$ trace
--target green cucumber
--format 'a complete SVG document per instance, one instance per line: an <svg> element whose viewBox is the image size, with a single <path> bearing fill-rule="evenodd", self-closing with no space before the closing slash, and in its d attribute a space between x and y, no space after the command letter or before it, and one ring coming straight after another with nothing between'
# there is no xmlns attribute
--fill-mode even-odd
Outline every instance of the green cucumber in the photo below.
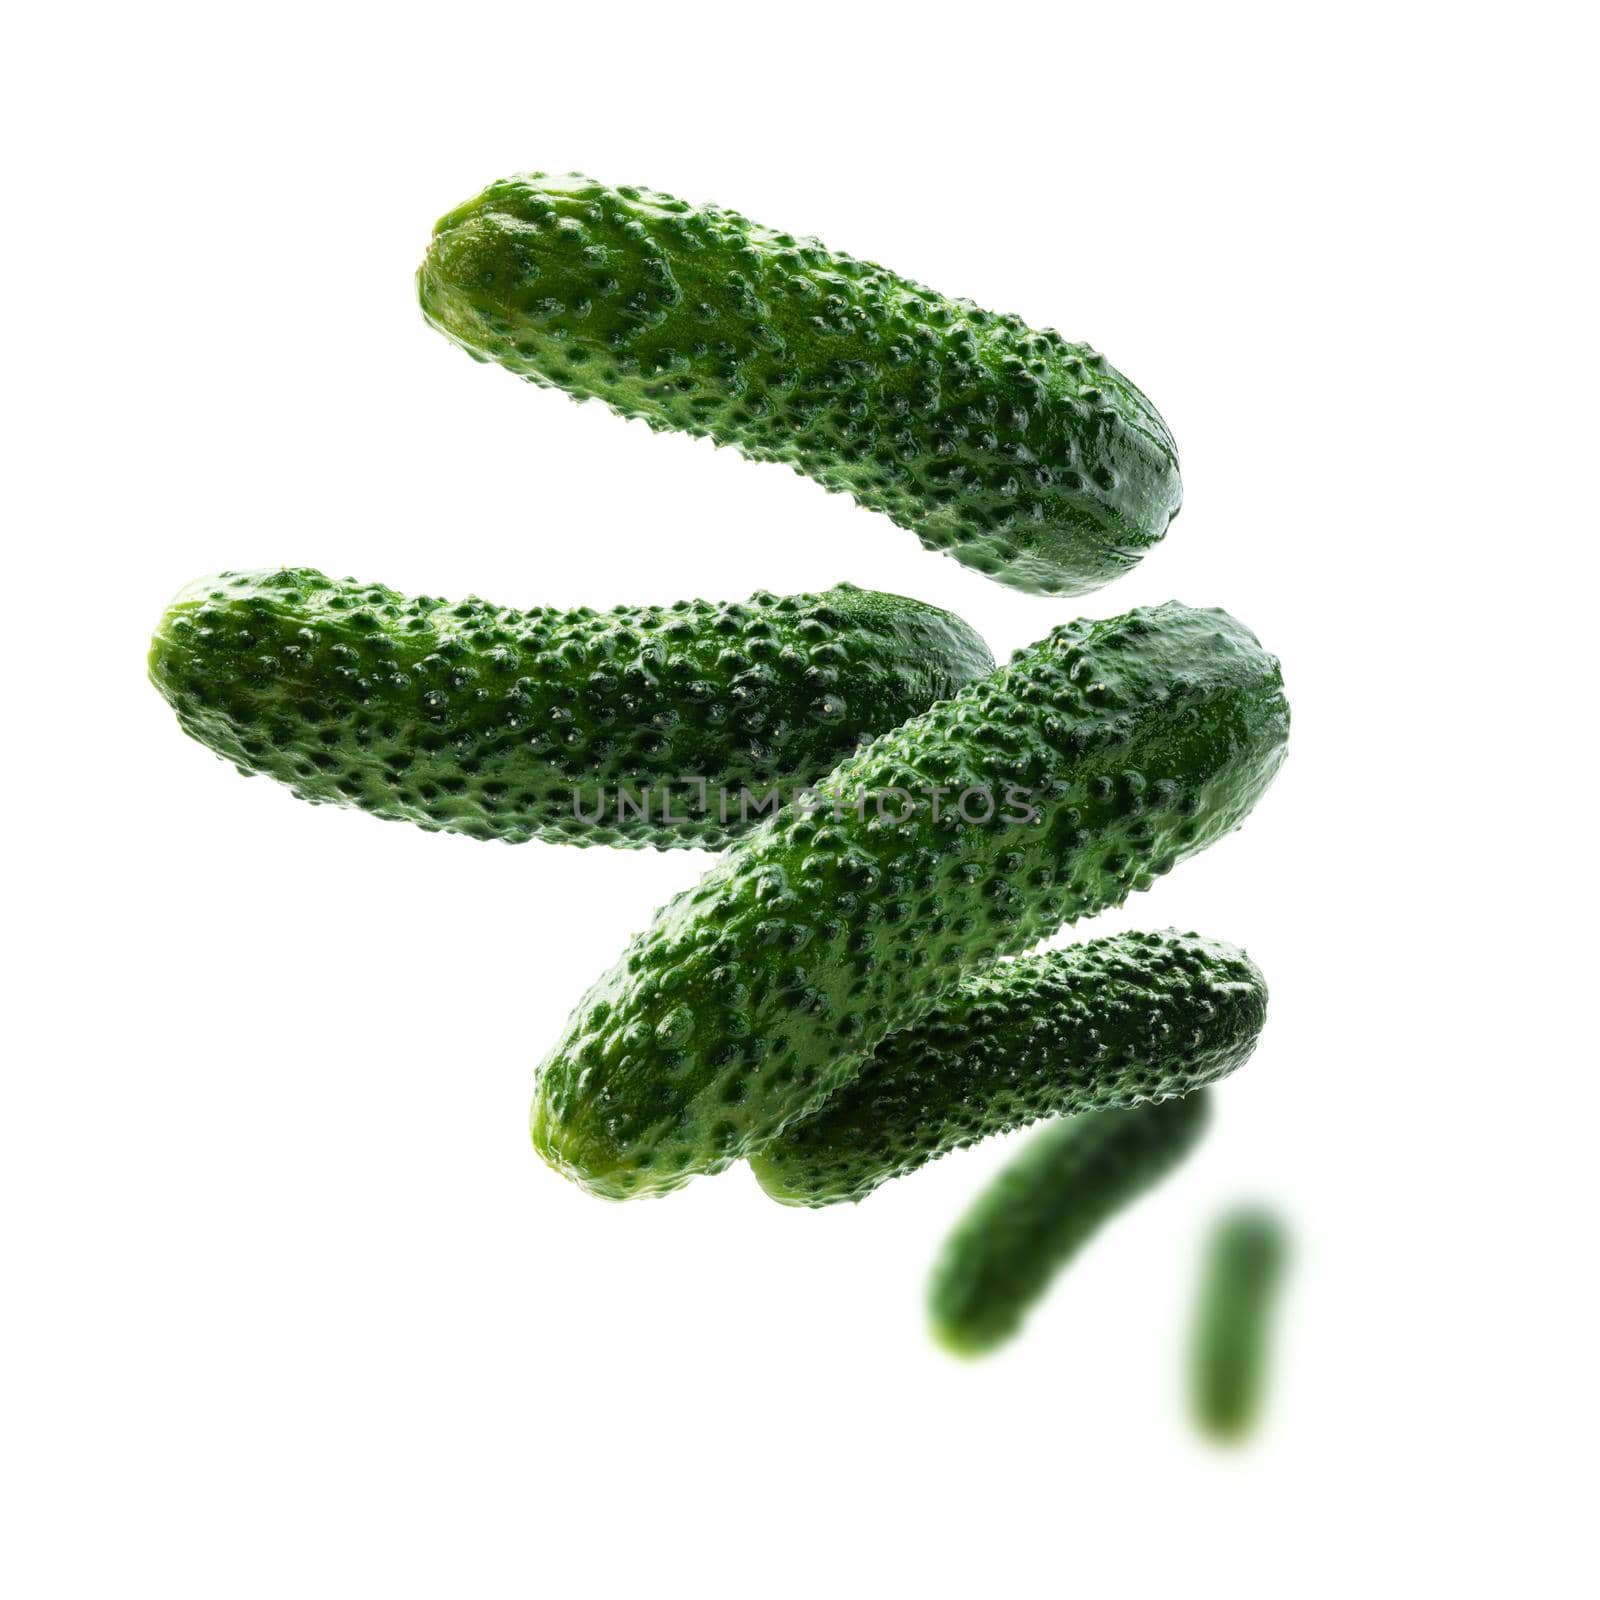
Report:
<svg viewBox="0 0 1600 1600"><path fill-rule="evenodd" d="M1270 1211L1251 1206L1233 1211L1218 1219L1209 1238L1191 1347L1190 1390L1193 1413L1201 1430L1220 1442L1237 1442L1250 1433L1259 1416L1268 1363L1272 1314L1288 1259L1288 1234L1281 1220Z"/></svg>
<svg viewBox="0 0 1600 1600"><path fill-rule="evenodd" d="M1269 783L1284 755L1289 719L1277 662L1228 614L1171 603L1106 620L1070 622L980 680L851 755L819 786L835 800L832 813L792 807L747 836L695 887L674 898L580 1003L540 1073L531 1122L535 1146L551 1164L595 1193L617 1198L673 1190L695 1173L718 1171L767 1144L852 1078L885 1037L911 1025L962 978L1152 884L1158 876L1236 827Z"/></svg>
<svg viewBox="0 0 1600 1600"><path fill-rule="evenodd" d="M1197 1142L1209 1116L1209 1090L1131 1109L1094 1112L1046 1125L982 1192L949 1238L931 1276L928 1298L934 1338L953 1353L972 1357L988 1353L1014 1336L1027 1314L1054 1279L1103 1224L1171 1171Z"/></svg>
<svg viewBox="0 0 1600 1600"><path fill-rule="evenodd" d="M812 1207L862 1199L882 1184L950 1151L1042 1118L1139 1104L1183 1095L1231 1073L1251 1055L1265 1018L1266 988L1260 972L1241 950L1194 934L1130 932L1003 963L964 980L915 1026L884 1040L855 1079L749 1159L766 1193L782 1203Z"/></svg>
<svg viewBox="0 0 1600 1600"><path fill-rule="evenodd" d="M1023 591L1060 594L1084 593L1122 574L1162 537L1182 498L1176 450L1165 423L1144 396L1091 348L945 296L886 270L711 206L697 208L652 190L608 187L580 175L529 173L498 182L439 221L417 279L427 320L476 358L662 428L711 438L757 460L782 462L912 530L925 545Z"/></svg>
<svg viewBox="0 0 1600 1600"><path fill-rule="evenodd" d="M755 595L743 605L692 601L661 607L517 611L473 599L454 604L297 569L223 574L190 586L168 607L152 643L149 672L189 733L247 773L268 773L308 801L355 806L379 816L483 839L718 849L828 771L863 739L894 726L994 667L984 642L960 618L919 602L841 585L819 595Z"/></svg>

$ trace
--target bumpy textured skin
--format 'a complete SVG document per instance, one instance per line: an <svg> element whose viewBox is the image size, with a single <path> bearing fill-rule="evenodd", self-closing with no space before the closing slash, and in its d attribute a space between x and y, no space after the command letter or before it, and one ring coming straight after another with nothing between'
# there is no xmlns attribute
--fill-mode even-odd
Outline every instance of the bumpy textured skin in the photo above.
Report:
<svg viewBox="0 0 1600 1600"><path fill-rule="evenodd" d="M1209 1240L1191 1351L1190 1384L1193 1413L1200 1429L1221 1443L1240 1441L1252 1431L1259 1415L1268 1362L1272 1315L1289 1255L1287 1232L1277 1215L1255 1207L1236 1210L1219 1219Z"/></svg>
<svg viewBox="0 0 1600 1600"><path fill-rule="evenodd" d="M988 1353L1014 1336L1027 1314L1062 1269L1104 1223L1170 1172L1196 1144L1209 1118L1209 1090L1136 1108L1089 1113L1045 1126L982 1193L948 1239L929 1281L929 1312L933 1336L951 1352L970 1357Z"/></svg>
<svg viewBox="0 0 1600 1600"><path fill-rule="evenodd" d="M673 1189L694 1173L715 1171L765 1145L851 1079L884 1038L912 1024L966 975L1126 897L1238 825L1271 780L1285 751L1289 719L1277 662L1226 613L1171 604L1103 621L1074 621L1017 654L1006 667L886 734L842 763L821 787L840 799L839 812L781 814L741 841L697 886L673 899L581 1002L542 1069L531 1121L535 1145L548 1161L593 1192L618 1198ZM1028 790L1034 820L1010 824L1009 785ZM913 804L894 796L879 809L875 796L898 787Z"/></svg>
<svg viewBox="0 0 1600 1600"><path fill-rule="evenodd" d="M357 806L378 816L487 839L637 846L718 848L759 822L758 808L776 785L781 797L822 777L863 739L895 725L994 668L985 643L959 618L919 602L842 585L819 595L756 595L743 605L690 601L662 607L518 611L471 599L455 604L298 569L223 574L190 586L168 607L152 644L149 671L188 733L248 773L267 773L309 801Z"/></svg>
<svg viewBox="0 0 1600 1600"><path fill-rule="evenodd" d="M783 1203L813 1207L861 1199L882 1184L950 1151L1042 1118L1136 1105L1181 1096L1224 1077L1250 1057L1265 1019L1267 990L1259 970L1238 948L1190 933L1126 933L997 965L962 982L918 1024L882 1043L855 1079L749 1159L767 1194Z"/></svg>
<svg viewBox="0 0 1600 1600"><path fill-rule="evenodd" d="M1023 591L1083 593L1117 577L1163 536L1182 499L1177 456L1170 433L1147 399L1092 349L933 291L886 270L713 207L696 207L652 191L534 173L504 179L439 221L417 281L427 320L476 357L583 400L595 396L624 416L714 439L758 460L780 461L908 527L928 546Z"/></svg>

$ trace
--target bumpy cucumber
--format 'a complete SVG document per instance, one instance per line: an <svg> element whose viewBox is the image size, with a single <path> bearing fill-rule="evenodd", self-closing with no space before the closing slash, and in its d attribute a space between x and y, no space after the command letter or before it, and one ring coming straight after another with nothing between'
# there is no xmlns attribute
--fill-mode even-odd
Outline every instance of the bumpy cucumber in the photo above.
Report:
<svg viewBox="0 0 1600 1600"><path fill-rule="evenodd" d="M427 320L477 358L661 428L708 436L754 459L782 462L913 530L923 543L1019 589L1056 594L1084 593L1122 574L1161 538L1182 497L1171 433L1146 398L1092 349L933 291L879 267L763 227L723 208L697 207L649 190L607 187L583 176L531 173L498 182L438 222L417 283Z"/></svg>
<svg viewBox="0 0 1600 1600"><path fill-rule="evenodd" d="M965 980L916 1025L883 1041L855 1079L749 1159L764 1189L779 1202L812 1207L862 1199L876 1187L948 1152L1044 1117L1135 1105L1182 1095L1226 1076L1250 1057L1265 1019L1266 987L1260 972L1240 949L1195 934L1126 933L998 965Z"/></svg>
<svg viewBox="0 0 1600 1600"><path fill-rule="evenodd" d="M1209 1090L1130 1109L1094 1112L1045 1126L982 1193L947 1241L929 1283L929 1311L934 1336L947 1348L960 1355L983 1355L1010 1339L1058 1273L1105 1222L1173 1169L1196 1143L1209 1116Z"/></svg>
<svg viewBox="0 0 1600 1600"><path fill-rule="evenodd" d="M692 1174L719 1170L768 1143L853 1076L883 1039L913 1023L968 973L1036 943L1061 925L1115 904L1238 825L1272 778L1284 754L1289 721L1277 662L1226 613L1171 604L1102 621L1074 621L1017 654L1007 666L886 734L842 763L821 786L837 799L836 813L790 809L745 838L697 886L674 899L581 1002L541 1071L532 1119L533 1142L548 1161L594 1192L615 1197L672 1190Z"/></svg>
<svg viewBox="0 0 1600 1600"><path fill-rule="evenodd" d="M743 605L691 601L663 607L517 611L473 599L453 604L297 569L223 574L188 587L167 609L151 647L150 673L190 734L249 773L267 773L309 801L358 806L378 816L483 838L657 847L719 847L828 771L863 738L890 728L994 667L984 642L959 618L919 602L842 585L819 595L779 597L759 592Z"/></svg>
<svg viewBox="0 0 1600 1600"><path fill-rule="evenodd" d="M1191 1353L1190 1378L1191 1400L1196 1421L1204 1432L1222 1442L1239 1441L1252 1430L1259 1413L1268 1362L1271 1318L1288 1257L1287 1233L1277 1215L1253 1206L1228 1213L1216 1223L1208 1244Z"/></svg>

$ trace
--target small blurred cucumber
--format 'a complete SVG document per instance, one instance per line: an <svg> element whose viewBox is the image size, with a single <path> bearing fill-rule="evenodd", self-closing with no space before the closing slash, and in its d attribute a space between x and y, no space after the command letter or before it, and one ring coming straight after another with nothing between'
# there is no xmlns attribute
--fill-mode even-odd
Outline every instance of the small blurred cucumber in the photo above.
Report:
<svg viewBox="0 0 1600 1600"><path fill-rule="evenodd" d="M1209 1117L1209 1091L1201 1090L1182 1098L1126 1109L1089 1113L1043 1127L984 1191L947 1241L930 1280L929 1309L933 1336L953 1354L983 1356L1012 1338L1050 1283L1104 1223L1175 1168L1198 1140Z"/></svg>
<svg viewBox="0 0 1600 1600"><path fill-rule="evenodd" d="M743 605L688 601L666 606L514 610L471 598L454 604L291 568L223 574L191 585L170 604L151 644L150 673L188 733L248 773L268 773L308 801L355 806L382 817L486 839L628 846L719 848L821 777L864 739L895 726L993 668L983 640L959 618L929 605L844 584L818 595L755 595Z"/></svg>
<svg viewBox="0 0 1600 1600"><path fill-rule="evenodd" d="M811 1207L861 1199L882 1184L950 1151L1045 1117L1136 1105L1189 1093L1230 1073L1250 1057L1264 1021L1267 995L1262 975L1242 950L1194 934L1130 932L996 965L962 983L920 1023L885 1040L855 1079L749 1159L768 1195L783 1203Z"/></svg>
<svg viewBox="0 0 1600 1600"><path fill-rule="evenodd" d="M1251 1432L1259 1416L1267 1373L1272 1316L1288 1260L1288 1232L1275 1213L1252 1206L1234 1211L1217 1220L1208 1242L1191 1349L1190 1386L1192 1410L1200 1430L1221 1443L1239 1442Z"/></svg>
<svg viewBox="0 0 1600 1600"><path fill-rule="evenodd" d="M495 362L532 382L603 402L622 415L731 445L751 459L782 462L912 530L924 544L1017 589L1053 594L1082 594L1122 574L1162 537L1181 500L1178 458L1169 430L1146 397L1090 348L936 292L891 272L713 206L697 207L648 189L608 187L582 176L529 173L504 179L439 220L418 276L419 301L429 322L479 360Z"/></svg>
<svg viewBox="0 0 1600 1600"><path fill-rule="evenodd" d="M540 1072L531 1122L534 1146L558 1171L612 1199L664 1192L758 1151L852 1079L887 1036L913 1025L969 974L1029 948L1064 924L1121 902L1237 826L1269 784L1284 755L1290 720L1277 661L1227 613L1169 604L1101 621L1072 622L1016 654L1007 666L890 731L841 763L819 787L835 804L821 814L792 808L742 839L699 884L672 900L580 1002Z"/></svg>

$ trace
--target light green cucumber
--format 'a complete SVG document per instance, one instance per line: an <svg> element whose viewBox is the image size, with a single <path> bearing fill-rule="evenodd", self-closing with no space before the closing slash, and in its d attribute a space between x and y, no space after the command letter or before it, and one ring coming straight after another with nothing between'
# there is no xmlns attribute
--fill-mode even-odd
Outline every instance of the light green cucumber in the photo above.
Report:
<svg viewBox="0 0 1600 1600"><path fill-rule="evenodd" d="M1289 1254L1287 1230L1277 1214L1259 1206L1236 1208L1218 1219L1209 1236L1190 1352L1190 1394L1194 1418L1202 1431L1220 1443L1240 1442L1250 1434L1258 1421L1266 1384L1273 1316Z"/></svg>

